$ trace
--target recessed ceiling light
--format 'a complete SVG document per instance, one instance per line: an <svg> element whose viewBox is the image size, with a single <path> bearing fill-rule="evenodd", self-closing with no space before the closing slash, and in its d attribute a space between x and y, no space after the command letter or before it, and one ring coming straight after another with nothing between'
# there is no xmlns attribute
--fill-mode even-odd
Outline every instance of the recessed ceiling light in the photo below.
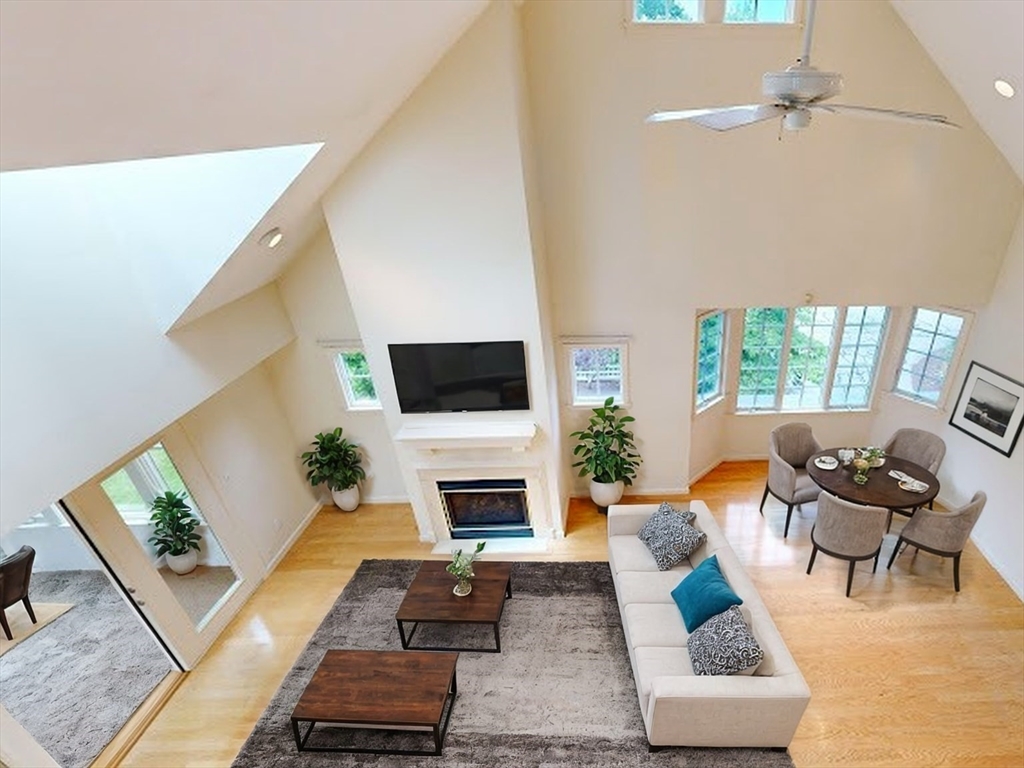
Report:
<svg viewBox="0 0 1024 768"><path fill-rule="evenodd" d="M1002 96L1009 99L1013 97L1015 93L1014 87L1008 82L998 78L994 83L995 90Z"/></svg>
<svg viewBox="0 0 1024 768"><path fill-rule="evenodd" d="M279 228L275 227L265 232L259 240L259 244L268 248L274 248L279 245L283 238L283 234Z"/></svg>

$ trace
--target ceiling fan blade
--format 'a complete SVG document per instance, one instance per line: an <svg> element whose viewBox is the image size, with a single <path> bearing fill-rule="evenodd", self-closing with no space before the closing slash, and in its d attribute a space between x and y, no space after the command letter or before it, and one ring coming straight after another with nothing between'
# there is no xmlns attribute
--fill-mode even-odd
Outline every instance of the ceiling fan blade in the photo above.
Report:
<svg viewBox="0 0 1024 768"><path fill-rule="evenodd" d="M683 120L693 122L716 131L725 131L782 116L787 112L787 107L773 104L759 104L717 108L698 109L669 112L659 112L651 114L645 121L649 123Z"/></svg>
<svg viewBox="0 0 1024 768"><path fill-rule="evenodd" d="M959 125L949 120L946 116L935 114L886 109L849 105L817 103L808 105L809 109L853 116L904 122L923 123L959 129Z"/></svg>

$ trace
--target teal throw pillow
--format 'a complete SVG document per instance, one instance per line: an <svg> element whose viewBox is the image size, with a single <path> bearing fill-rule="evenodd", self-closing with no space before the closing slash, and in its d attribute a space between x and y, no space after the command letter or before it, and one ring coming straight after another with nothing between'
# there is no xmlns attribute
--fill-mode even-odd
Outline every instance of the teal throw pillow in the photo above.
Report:
<svg viewBox="0 0 1024 768"><path fill-rule="evenodd" d="M742 605L743 601L731 588L721 572L716 554L705 559L672 590L671 594L682 615L688 633L692 633L708 619L725 611L733 605Z"/></svg>

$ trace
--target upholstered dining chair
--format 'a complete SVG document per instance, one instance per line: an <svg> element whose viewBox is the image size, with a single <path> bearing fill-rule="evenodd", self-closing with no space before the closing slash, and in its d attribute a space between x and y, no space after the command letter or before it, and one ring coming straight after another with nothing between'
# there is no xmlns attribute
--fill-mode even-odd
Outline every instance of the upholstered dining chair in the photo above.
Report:
<svg viewBox="0 0 1024 768"><path fill-rule="evenodd" d="M894 433L883 447L886 455L909 460L923 467L933 474L937 474L946 452L945 443L939 436L924 430L913 428L901 428ZM912 518L917 508L910 509L890 509L886 529L887 533L891 526L893 511Z"/></svg>
<svg viewBox="0 0 1024 768"><path fill-rule="evenodd" d="M763 516L763 508L769 493L787 505L784 538L788 536L793 507L816 500L820 489L809 476L806 470L806 463L812 455L823 450L813 435L810 425L798 421L781 425L772 430L769 437L769 471L759 510Z"/></svg>
<svg viewBox="0 0 1024 768"><path fill-rule="evenodd" d="M811 532L812 551L806 573L810 574L818 551L849 562L846 594L849 598L856 562L874 558L872 573L876 572L881 545L883 541L888 510L882 507L868 506L847 502L822 490L818 499L817 517Z"/></svg>
<svg viewBox="0 0 1024 768"><path fill-rule="evenodd" d="M887 569L891 568L903 545L912 546L943 557L952 557L954 562L954 585L956 593L960 591L960 583L959 570L961 555L969 536L987 501L987 495L980 490L973 497L969 503L954 511L947 513L921 509L910 519L900 534L889 560Z"/></svg>
<svg viewBox="0 0 1024 768"><path fill-rule="evenodd" d="M30 578L35 555L35 551L32 547L25 545L12 555L0 562L0 624L7 639L12 641L13 637L5 613L6 609L18 602L22 602L33 624L38 623L28 596Z"/></svg>

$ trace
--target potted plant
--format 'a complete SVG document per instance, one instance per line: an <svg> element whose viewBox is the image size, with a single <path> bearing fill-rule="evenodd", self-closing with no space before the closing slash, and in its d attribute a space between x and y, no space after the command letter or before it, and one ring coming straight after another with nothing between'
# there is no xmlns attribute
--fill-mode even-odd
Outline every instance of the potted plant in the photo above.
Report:
<svg viewBox="0 0 1024 768"><path fill-rule="evenodd" d="M362 459L359 447L342 437L342 428L339 427L330 432L317 434L313 442L314 450L301 454L302 463L309 469L305 477L314 487L324 482L330 490L335 505L345 511L353 511L359 506L360 498L358 482L366 477L365 472L361 465Z"/></svg>
<svg viewBox="0 0 1024 768"><path fill-rule="evenodd" d="M621 500L625 485L631 485L637 467L642 461L633 442L633 433L624 426L635 420L632 416L618 415L621 407L613 403L613 398L609 397L602 406L595 408L586 428L569 434L579 440L572 454L580 459L571 466L580 468L579 477L591 475L590 494L593 501L602 509Z"/></svg>
<svg viewBox="0 0 1024 768"><path fill-rule="evenodd" d="M150 520L154 525L154 535L147 540L156 546L158 556L163 555L168 566L171 570L180 575L186 574L194 570L197 564L197 555L201 538L195 531L200 522L185 502L186 492L175 493L167 490L163 495L156 497L152 503Z"/></svg>
<svg viewBox="0 0 1024 768"><path fill-rule="evenodd" d="M452 592L458 597L467 596L472 590L471 580L474 576L472 565L485 546L486 542L480 541L472 553L465 555L461 549L456 550L453 554L451 563L446 566L445 570L457 578L457 583Z"/></svg>

